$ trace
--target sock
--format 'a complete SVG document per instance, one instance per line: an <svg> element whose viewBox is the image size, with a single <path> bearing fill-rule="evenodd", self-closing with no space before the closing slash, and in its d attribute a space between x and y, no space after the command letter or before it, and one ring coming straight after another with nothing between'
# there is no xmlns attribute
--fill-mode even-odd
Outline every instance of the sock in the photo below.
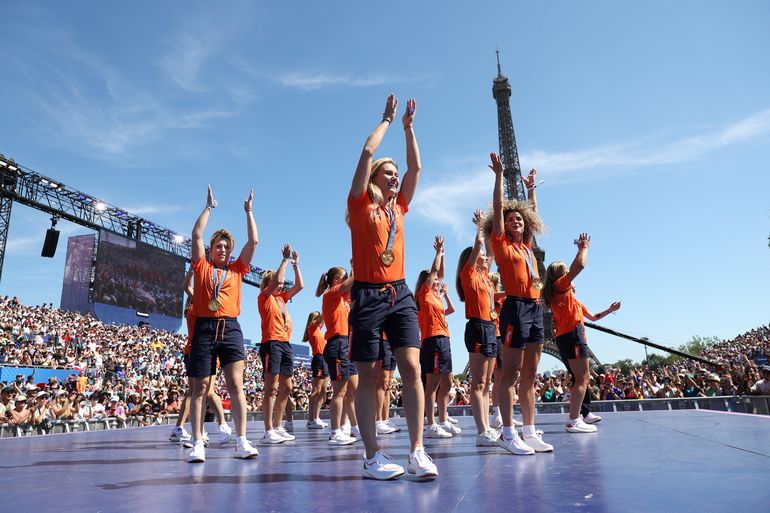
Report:
<svg viewBox="0 0 770 513"><path fill-rule="evenodd" d="M534 436L535 434L535 426L533 425L524 425L522 429L524 435L529 436Z"/></svg>
<svg viewBox="0 0 770 513"><path fill-rule="evenodd" d="M569 424L573 426L578 422L579 417L574 419L573 418L569 418Z"/></svg>
<svg viewBox="0 0 770 513"><path fill-rule="evenodd" d="M512 426L504 426L502 429L503 435L506 439L510 439L514 438L516 434L516 429Z"/></svg>
<svg viewBox="0 0 770 513"><path fill-rule="evenodd" d="M243 443L248 441L246 437L247 436L238 436L237 439L237 446L239 447L241 447L245 444Z"/></svg>

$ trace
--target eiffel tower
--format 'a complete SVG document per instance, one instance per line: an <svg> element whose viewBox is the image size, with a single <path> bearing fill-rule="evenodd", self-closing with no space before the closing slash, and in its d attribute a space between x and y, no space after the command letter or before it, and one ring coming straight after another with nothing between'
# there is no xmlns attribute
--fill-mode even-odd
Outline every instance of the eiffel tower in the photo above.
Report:
<svg viewBox="0 0 770 513"><path fill-rule="evenodd" d="M499 56L499 50L496 50L498 75L493 81L493 96L497 104L499 144L499 155L504 167L504 181L506 199L526 200L526 191L523 181L514 131L510 105L510 100L512 89L508 78L502 74ZM544 323L546 339L543 352L560 360L560 354L552 335L552 320L550 310L546 308L544 315ZM545 267L544 262L545 252L537 244L537 242L533 236L533 251L535 255L540 276L545 277ZM601 364L589 348L589 356L596 365Z"/></svg>

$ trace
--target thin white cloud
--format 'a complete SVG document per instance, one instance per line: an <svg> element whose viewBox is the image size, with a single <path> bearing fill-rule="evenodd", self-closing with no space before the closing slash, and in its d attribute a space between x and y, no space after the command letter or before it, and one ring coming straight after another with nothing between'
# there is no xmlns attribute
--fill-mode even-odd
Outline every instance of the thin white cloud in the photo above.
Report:
<svg viewBox="0 0 770 513"><path fill-rule="evenodd" d="M349 74L319 73L310 73L291 72L282 75L278 77L278 81L284 86L298 89L308 91L329 87L369 87L389 84L409 82L420 82L428 79L429 77L423 76L407 77L379 74L360 76Z"/></svg>
<svg viewBox="0 0 770 513"><path fill-rule="evenodd" d="M129 206L125 207L125 211L135 215L148 215L170 213L177 212L182 210L182 206L174 205L154 206L150 205L137 205L135 206Z"/></svg>
<svg viewBox="0 0 770 513"><path fill-rule="evenodd" d="M695 160L715 151L740 144L765 144L770 142L770 109L758 112L744 119L712 132L668 142L652 144L649 138L642 140L566 152L551 153L537 150L520 155L522 169L537 168L547 176L549 186L578 181L585 181L611 173L615 174L639 167L664 165ZM446 179L439 183L426 184L419 189L413 203L413 210L433 222L448 226L458 238L466 236L471 230L470 216L473 209L487 207L490 201L493 176L487 165L487 155L480 155L476 158L463 158L448 165L451 169L446 173L441 173ZM462 173L452 171L461 168L467 169Z"/></svg>

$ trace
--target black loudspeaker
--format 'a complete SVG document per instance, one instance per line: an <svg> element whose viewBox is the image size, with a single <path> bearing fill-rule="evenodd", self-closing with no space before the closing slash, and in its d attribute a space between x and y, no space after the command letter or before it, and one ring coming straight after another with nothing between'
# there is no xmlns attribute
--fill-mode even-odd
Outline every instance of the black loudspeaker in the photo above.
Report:
<svg viewBox="0 0 770 513"><path fill-rule="evenodd" d="M53 258L56 251L60 233L57 229L49 228L46 233L44 244L41 252L41 256L44 257Z"/></svg>

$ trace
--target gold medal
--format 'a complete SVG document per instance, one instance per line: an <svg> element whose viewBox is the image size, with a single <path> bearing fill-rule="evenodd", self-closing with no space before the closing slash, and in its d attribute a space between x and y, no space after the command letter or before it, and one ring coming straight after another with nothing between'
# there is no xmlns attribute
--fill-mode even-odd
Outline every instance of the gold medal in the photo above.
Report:
<svg viewBox="0 0 770 513"><path fill-rule="evenodd" d="M381 255L381 259L384 265L388 267L394 263L395 257L393 251L389 249L386 249Z"/></svg>
<svg viewBox="0 0 770 513"><path fill-rule="evenodd" d="M498 313L494 310L493 309L490 313L490 317L492 320L496 320L498 317Z"/></svg>
<svg viewBox="0 0 770 513"><path fill-rule="evenodd" d="M217 299L213 299L208 303L208 307L210 311L214 312L220 309L221 305L220 301Z"/></svg>
<svg viewBox="0 0 770 513"><path fill-rule="evenodd" d="M536 290L541 290L543 287L543 283L541 279L539 278L534 278L532 282L532 287Z"/></svg>

